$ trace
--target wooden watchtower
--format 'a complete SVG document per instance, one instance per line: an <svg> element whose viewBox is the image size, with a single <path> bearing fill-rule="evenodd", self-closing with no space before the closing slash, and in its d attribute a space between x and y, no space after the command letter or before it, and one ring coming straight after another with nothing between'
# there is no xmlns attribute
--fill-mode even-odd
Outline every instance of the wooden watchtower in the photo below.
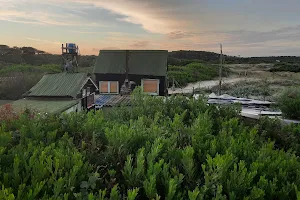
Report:
<svg viewBox="0 0 300 200"><path fill-rule="evenodd" d="M63 66L63 70L65 71L74 72L78 72L78 69L79 49L77 45L73 43L66 43L66 45L62 44L62 50Z"/></svg>

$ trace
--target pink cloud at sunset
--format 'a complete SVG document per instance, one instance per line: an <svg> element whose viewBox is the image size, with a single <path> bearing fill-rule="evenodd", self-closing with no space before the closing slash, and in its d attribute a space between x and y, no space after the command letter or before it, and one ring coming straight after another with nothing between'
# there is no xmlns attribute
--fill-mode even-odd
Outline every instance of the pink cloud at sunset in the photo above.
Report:
<svg viewBox="0 0 300 200"><path fill-rule="evenodd" d="M99 0L47 0L43 1L33 0L0 0L0 25L2 29L0 43L12 46L32 46L51 53L60 53L60 43L75 42L80 46L82 54L97 54L99 49L109 48L124 49L157 49L178 50L191 50L218 51L221 42L227 54L249 56L280 55L296 55L300 53L299 43L300 39L300 25L298 24L300 4L298 1L290 0L284 4L280 0L251 1L240 1L230 0L225 2L218 0L168 0L164 1L156 0L149 1L133 0L113 0L109 1Z"/></svg>

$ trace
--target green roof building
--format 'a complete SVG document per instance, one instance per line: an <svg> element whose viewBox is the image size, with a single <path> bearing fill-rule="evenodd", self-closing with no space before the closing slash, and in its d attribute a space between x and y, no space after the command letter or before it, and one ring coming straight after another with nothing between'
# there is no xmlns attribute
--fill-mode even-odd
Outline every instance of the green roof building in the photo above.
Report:
<svg viewBox="0 0 300 200"><path fill-rule="evenodd" d="M125 84L126 80L131 83L135 86L142 86L145 92L155 95L165 95L167 90L166 83L167 67L167 63L168 51L164 50L101 50L97 59L95 63L93 72L94 72L96 79L96 83L99 87L100 94L119 94L121 91L121 86Z"/></svg>
<svg viewBox="0 0 300 200"><path fill-rule="evenodd" d="M83 109L88 109L94 106L94 95L98 88L92 80L87 73L73 73L61 72L63 73L50 74L44 75L40 81L27 92L24 95L24 99L17 100L11 103L15 111L22 111L26 109L30 109L38 112L55 113L79 111Z"/></svg>
<svg viewBox="0 0 300 200"><path fill-rule="evenodd" d="M70 73L64 72L62 73L50 74L44 75L40 81L27 92L24 96L27 97L43 97L52 98L50 97L59 98L63 98L76 99L81 97L83 89L90 87L92 91L90 92L94 92L98 89L97 87L87 73Z"/></svg>

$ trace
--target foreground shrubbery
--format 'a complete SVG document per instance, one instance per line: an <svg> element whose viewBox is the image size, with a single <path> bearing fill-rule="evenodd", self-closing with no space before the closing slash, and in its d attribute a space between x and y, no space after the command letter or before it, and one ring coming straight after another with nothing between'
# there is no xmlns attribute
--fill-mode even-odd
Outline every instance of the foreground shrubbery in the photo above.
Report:
<svg viewBox="0 0 300 200"><path fill-rule="evenodd" d="M286 117L292 119L300 119L300 88L298 87L292 87L287 89L279 96L278 101L279 106L282 112L285 116Z"/></svg>
<svg viewBox="0 0 300 200"><path fill-rule="evenodd" d="M296 124L287 125L283 126L279 119L270 119L266 117L261 119L257 122L255 122L254 126L257 126L259 132L261 136L265 137L263 138L268 138L274 141L275 141L275 147L279 149L291 150L294 151L297 156L299 156L300 154L300 126Z"/></svg>
<svg viewBox="0 0 300 200"><path fill-rule="evenodd" d="M123 107L107 112L87 113L74 113L69 115L55 116L37 116L30 120L28 114L24 114L17 120L6 123L2 121L2 127L0 131L0 183L2 187L0 191L0 199L183 199L297 199L297 190L300 186L300 160L293 152L276 149L273 142L266 141L266 136L259 135L265 131L259 126L255 128L244 125L237 117L238 109L223 107L218 108L207 106L203 100L189 100L183 97L176 97L165 100L159 98L145 97L137 92L132 98L132 108Z"/></svg>

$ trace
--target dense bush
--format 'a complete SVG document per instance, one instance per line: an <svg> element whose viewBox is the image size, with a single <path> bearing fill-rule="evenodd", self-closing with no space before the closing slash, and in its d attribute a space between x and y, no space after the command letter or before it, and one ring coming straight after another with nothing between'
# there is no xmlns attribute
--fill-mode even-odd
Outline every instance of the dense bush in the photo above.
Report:
<svg viewBox="0 0 300 200"><path fill-rule="evenodd" d="M45 64L51 64L62 65L63 60L60 55L49 54L31 47L10 47L6 45L0 45L0 66L4 63L5 65L10 64L22 64L35 65L37 66ZM220 54L218 53L203 51L189 51L182 50L178 51L173 51L168 53L168 65L184 66L193 62L203 62L213 64L219 64ZM225 63L228 64L239 64L246 63L250 64L269 63L274 63L278 60L282 62L291 62L300 63L300 57L293 56L261 57L244 57L230 56L224 55ZM81 55L78 60L79 66L84 68L93 66L96 59L96 55L89 55L85 56ZM40 54L33 54L38 53Z"/></svg>
<svg viewBox="0 0 300 200"><path fill-rule="evenodd" d="M18 116L14 111L11 105L10 104L6 104L0 107L0 122L2 121L6 121L6 123L10 122L17 119L18 117Z"/></svg>
<svg viewBox="0 0 300 200"><path fill-rule="evenodd" d="M273 89L269 87L270 83L266 80L262 80L264 81L256 82L241 82L224 89L223 91L228 94L237 97L248 98L251 96L255 96L257 97L262 96L264 97L272 95L273 92L274 94L274 89Z"/></svg>
<svg viewBox="0 0 300 200"><path fill-rule="evenodd" d="M245 63L250 64L271 63L277 63L278 59L281 62L300 62L300 57L298 56L280 56L258 57L250 57L230 56L224 55L226 65L227 64L239 64ZM179 50L181 51L177 51L169 52L169 58L172 58L171 63L175 60L173 59L184 60L201 60L207 63L218 64L219 62L220 54L212 52L200 51L189 51Z"/></svg>
<svg viewBox="0 0 300 200"><path fill-rule="evenodd" d="M300 72L300 63L287 63L281 62L283 63L276 63L273 68L270 69L271 72L280 72L284 71L291 72Z"/></svg>
<svg viewBox="0 0 300 200"><path fill-rule="evenodd" d="M44 74L51 73L57 73L62 72L62 68L58 65L49 64L43 65L38 66L32 65L7 65L4 67L0 67L0 95L0 99L8 99L13 100L22 98L22 95L26 92L32 87L41 79ZM92 68L88 67L82 68L82 67L77 70L80 72L90 73ZM2 81L1 79L6 79Z"/></svg>
<svg viewBox="0 0 300 200"><path fill-rule="evenodd" d="M203 63L203 61L201 60L197 60L193 59L191 60L185 59L181 59L172 57L168 57L168 65L175 66L184 66L194 62L198 62Z"/></svg>
<svg viewBox="0 0 300 200"><path fill-rule="evenodd" d="M168 71L169 85L172 86L173 82L173 78L180 86L184 86L189 83L206 80L210 80L218 76L218 67L206 64L200 63L192 63L185 66L169 66Z"/></svg>
<svg viewBox="0 0 300 200"><path fill-rule="evenodd" d="M68 115L52 116L37 115L34 119L29 119L27 115L23 115L9 125L3 120L0 132L0 199L138 199L296 199L299 194L296 188L300 188L300 160L293 152L276 149L273 142L268 141L260 135L263 131L258 128L245 126L237 116L239 110L228 107L220 107L208 106L204 100L190 100L184 97L156 98L142 95L139 91L135 91L132 100L132 106L115 108L110 111L91 113L73 113Z"/></svg>
<svg viewBox="0 0 300 200"><path fill-rule="evenodd" d="M0 81L0 98L3 99L9 99L11 100L18 99L22 98L22 95L26 92L38 82L44 74L49 73L54 73L61 72L61 68L57 65L43 65L39 66L25 65L10 65L0 69L0 79L8 79L6 80Z"/></svg>
<svg viewBox="0 0 300 200"><path fill-rule="evenodd" d="M12 47L12 48L5 45L0 45L0 66L2 62L3 63L7 66L9 64L17 64L30 65L39 66L44 64L57 65L61 66L63 64L63 60L61 56L62 55L49 54L31 47L23 47L19 48L17 47ZM78 60L78 62L79 66L84 68L93 66L96 59L96 56L92 55L86 56L81 55ZM59 45L58 48L60 48Z"/></svg>
<svg viewBox="0 0 300 200"><path fill-rule="evenodd" d="M1 99L5 99L14 100L22 98L22 95L26 92L38 82L42 76L42 74L38 74L34 73L30 74L31 73L10 73L10 77L15 77L10 80L4 81L0 83L0 97Z"/></svg>
<svg viewBox="0 0 300 200"><path fill-rule="evenodd" d="M54 73L61 72L61 68L57 65L43 65L39 66L25 65L12 65L1 69L0 72L0 74L1 76L10 74L11 73L21 72L32 73L46 73L44 72L50 73Z"/></svg>
<svg viewBox="0 0 300 200"><path fill-rule="evenodd" d="M269 138L275 141L275 145L277 148L281 148L287 150L292 149L299 157L300 153L300 126L298 125L293 124L293 123L289 125L284 125L277 119L270 119L266 117L265 118L261 118L258 123L256 122L259 131L263 137L268 138Z"/></svg>
<svg viewBox="0 0 300 200"><path fill-rule="evenodd" d="M300 119L300 88L298 87L292 87L287 89L279 96L278 100L278 104L282 112L285 116L286 117L292 119Z"/></svg>

